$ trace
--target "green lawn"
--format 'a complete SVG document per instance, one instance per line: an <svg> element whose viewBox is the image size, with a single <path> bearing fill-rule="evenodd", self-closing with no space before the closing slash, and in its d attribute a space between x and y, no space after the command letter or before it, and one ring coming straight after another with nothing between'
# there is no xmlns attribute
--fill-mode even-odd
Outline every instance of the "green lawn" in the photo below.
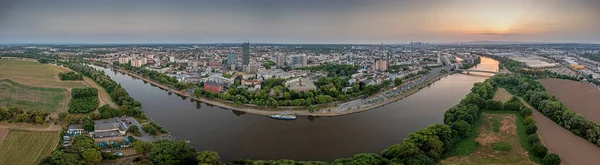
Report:
<svg viewBox="0 0 600 165"><path fill-rule="evenodd" d="M65 110L65 103L67 96L67 90L60 88L50 88L36 87L24 85L14 82L8 79L2 79L0 82L0 106L5 107L9 106L13 106L21 108L25 110L45 110L49 112L59 112Z"/></svg>
<svg viewBox="0 0 600 165"><path fill-rule="evenodd" d="M40 160L49 155L55 148L58 142L59 134L58 132L36 132L18 131L12 130L0 146L0 164L7 165L26 165L37 164Z"/></svg>
<svg viewBox="0 0 600 165"><path fill-rule="evenodd" d="M481 124L481 119L477 118L475 122L473 127L477 129L475 129L469 134L467 138L465 138L457 143L456 147L450 153L449 151L448 157L457 156L466 156L476 151L480 144L478 144L475 140L479 134L479 128Z"/></svg>

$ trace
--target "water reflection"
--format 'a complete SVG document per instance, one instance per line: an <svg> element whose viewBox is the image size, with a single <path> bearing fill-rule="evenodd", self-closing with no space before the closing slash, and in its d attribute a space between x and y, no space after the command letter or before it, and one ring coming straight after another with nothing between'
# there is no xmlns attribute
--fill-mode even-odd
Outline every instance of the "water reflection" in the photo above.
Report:
<svg viewBox="0 0 600 165"><path fill-rule="evenodd" d="M166 95L164 90L145 84L140 79L131 79L130 76L119 74L103 69L112 78L119 83L129 92L132 97L141 102L148 117L154 119L168 130L171 134L180 139L187 139L192 141L191 145L200 150L213 150L219 152L222 160L230 161L236 158L261 159L278 159L319 160L330 161L337 158L350 157L358 153L378 153L382 150L394 144L401 142L410 133L436 123L442 123L444 111L455 105L467 94L474 83L484 81L487 77L459 74L454 74L443 78L413 95L399 101L368 111L355 114L332 117L300 117L293 121L286 121L276 120L263 116L228 110L213 105L197 102L189 102L173 96L171 92ZM498 65L496 61L482 57L482 63L477 66L477 70L496 70Z"/></svg>

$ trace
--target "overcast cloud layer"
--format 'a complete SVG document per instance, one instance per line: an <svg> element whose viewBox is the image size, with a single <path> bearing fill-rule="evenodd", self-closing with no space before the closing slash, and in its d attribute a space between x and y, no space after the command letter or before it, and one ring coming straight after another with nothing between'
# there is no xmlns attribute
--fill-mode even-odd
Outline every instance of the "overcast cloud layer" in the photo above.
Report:
<svg viewBox="0 0 600 165"><path fill-rule="evenodd" d="M482 40L505 41L561 42L575 42L600 43L600 0L423 0L417 1L393 0L212 0L165 1L145 0L26 0L14 1L0 0L0 43L211 43L247 41L265 43L403 43L414 41L441 42L452 42Z"/></svg>

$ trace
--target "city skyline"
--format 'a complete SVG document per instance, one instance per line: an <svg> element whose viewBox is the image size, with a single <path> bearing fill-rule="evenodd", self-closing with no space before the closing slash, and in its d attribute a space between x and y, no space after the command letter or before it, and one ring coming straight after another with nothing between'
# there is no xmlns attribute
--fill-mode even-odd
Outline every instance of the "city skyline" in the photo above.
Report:
<svg viewBox="0 0 600 165"><path fill-rule="evenodd" d="M49 2L47 1L0 1L0 43L86 43L95 44L124 43L239 43L247 41L254 43L282 43L286 44L305 43L375 44L380 43L392 44L419 41L435 43L445 43L479 41L510 41L559 43L600 43L600 10L600 1L590 0L577 0L573 1L551 0L500 1L488 0L474 2L461 0L451 1L360 1L356 0L344 1L337 0L323 1L312 0L304 1L283 1L267 0L249 1L235 0L213 1L183 1L171 2L149 1L84 1L62 0Z"/></svg>

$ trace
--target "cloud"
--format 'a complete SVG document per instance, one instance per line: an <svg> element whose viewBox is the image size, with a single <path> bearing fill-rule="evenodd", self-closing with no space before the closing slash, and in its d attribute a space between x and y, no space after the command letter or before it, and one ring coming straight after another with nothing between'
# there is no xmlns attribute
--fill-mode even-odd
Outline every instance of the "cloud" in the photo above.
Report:
<svg viewBox="0 0 600 165"><path fill-rule="evenodd" d="M468 34L475 35L490 36L512 36L519 35L521 34L515 33L503 33L487 32L481 32L479 33L470 33Z"/></svg>

